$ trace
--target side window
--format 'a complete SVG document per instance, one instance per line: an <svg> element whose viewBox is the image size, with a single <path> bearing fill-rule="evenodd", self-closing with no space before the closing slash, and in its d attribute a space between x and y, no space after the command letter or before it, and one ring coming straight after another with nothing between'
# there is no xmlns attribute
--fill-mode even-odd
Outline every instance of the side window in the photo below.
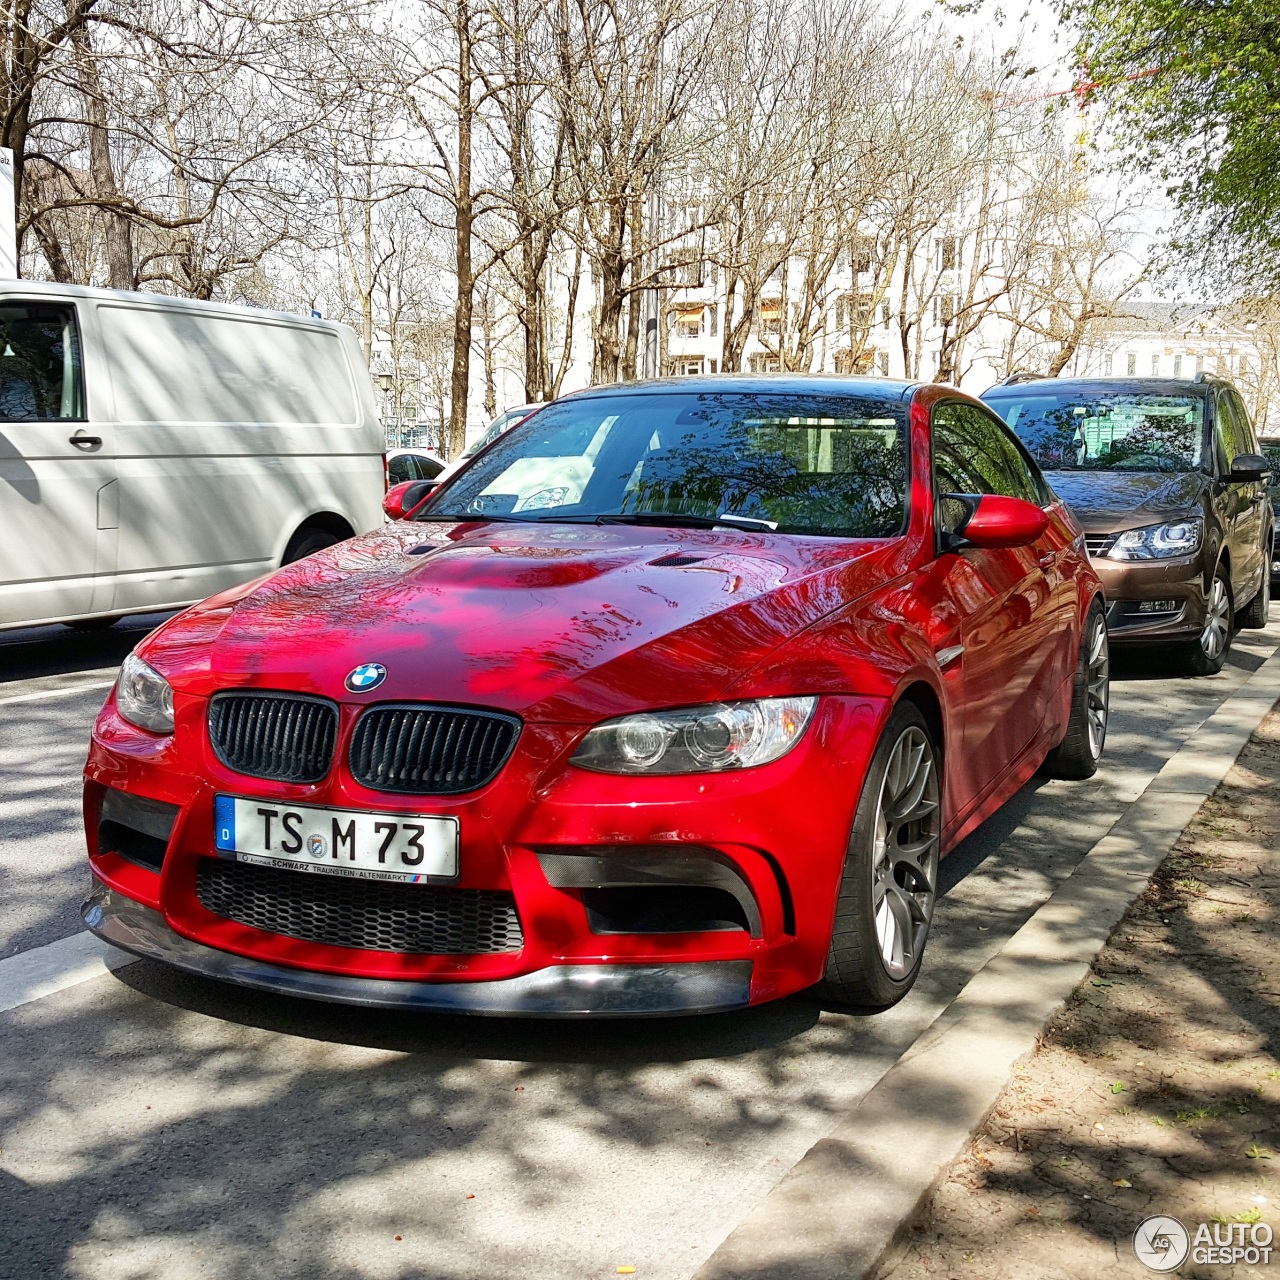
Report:
<svg viewBox="0 0 1280 1280"><path fill-rule="evenodd" d="M971 495L988 494L1017 497L1042 506L1048 499L1031 466L1005 428L993 417L974 407L958 403L943 403L936 407L933 414L932 439L935 492Z"/></svg>
<svg viewBox="0 0 1280 1280"><path fill-rule="evenodd" d="M1239 425L1239 435L1241 446L1241 452L1254 453L1260 453L1255 430L1243 401L1238 392L1233 390L1230 397L1234 406L1236 419Z"/></svg>
<svg viewBox="0 0 1280 1280"><path fill-rule="evenodd" d="M410 463L409 455L399 455L388 460L388 484L397 484L416 478Z"/></svg>
<svg viewBox="0 0 1280 1280"><path fill-rule="evenodd" d="M1237 415L1236 406L1230 393L1224 390L1218 392L1215 398L1215 447L1221 471L1224 475L1229 472L1236 455L1248 451L1242 441L1242 426Z"/></svg>
<svg viewBox="0 0 1280 1280"><path fill-rule="evenodd" d="M0 301L0 421L84 420L81 350L74 308L62 303Z"/></svg>

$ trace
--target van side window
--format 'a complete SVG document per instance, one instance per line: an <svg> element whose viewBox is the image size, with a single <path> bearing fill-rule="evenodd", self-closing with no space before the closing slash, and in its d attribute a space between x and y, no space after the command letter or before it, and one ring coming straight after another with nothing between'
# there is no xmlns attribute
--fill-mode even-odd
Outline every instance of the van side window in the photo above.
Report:
<svg viewBox="0 0 1280 1280"><path fill-rule="evenodd" d="M0 304L0 421L84 420L81 350L73 306L57 304L6 301Z"/></svg>
<svg viewBox="0 0 1280 1280"><path fill-rule="evenodd" d="M1220 465L1224 475L1229 472L1236 456L1241 453L1252 452L1249 443L1250 430L1246 419L1242 420L1242 406L1238 406L1233 396L1224 390L1217 393L1215 409L1215 433Z"/></svg>
<svg viewBox="0 0 1280 1280"><path fill-rule="evenodd" d="M1242 447L1244 452L1255 454L1259 452L1257 437L1246 407L1241 397L1237 391L1232 391L1231 396L1240 430Z"/></svg>

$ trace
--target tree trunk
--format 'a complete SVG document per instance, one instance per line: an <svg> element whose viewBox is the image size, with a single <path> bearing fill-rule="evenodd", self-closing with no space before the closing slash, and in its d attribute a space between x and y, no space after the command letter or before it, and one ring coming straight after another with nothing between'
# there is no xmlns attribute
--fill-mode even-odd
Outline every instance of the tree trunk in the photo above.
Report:
<svg viewBox="0 0 1280 1280"><path fill-rule="evenodd" d="M109 287L130 290L136 285L130 221L121 209L121 196L112 166L103 92L87 29L81 24L72 32L71 40L75 53L79 83L84 104L89 144L90 174L94 198L101 202L105 228L105 244Z"/></svg>
<svg viewBox="0 0 1280 1280"><path fill-rule="evenodd" d="M471 97L472 79L471 26L470 0L457 0L455 21L458 44L458 98L457 105L458 147L454 229L455 242L456 298L453 339L449 433L449 453L451 458L459 457L465 447L470 373L470 358L474 302L474 282L472 262L473 200L472 189L472 142L473 110Z"/></svg>

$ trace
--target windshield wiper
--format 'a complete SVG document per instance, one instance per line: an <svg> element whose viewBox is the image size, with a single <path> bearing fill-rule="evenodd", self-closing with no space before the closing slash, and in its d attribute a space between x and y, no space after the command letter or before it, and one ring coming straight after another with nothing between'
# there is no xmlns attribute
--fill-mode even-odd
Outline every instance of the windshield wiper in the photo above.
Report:
<svg viewBox="0 0 1280 1280"><path fill-rule="evenodd" d="M630 513L604 514L594 517L594 524L613 524L701 528L736 527L772 532L777 530L777 523L761 519L728 513L714 517L701 516L689 513L636 512Z"/></svg>

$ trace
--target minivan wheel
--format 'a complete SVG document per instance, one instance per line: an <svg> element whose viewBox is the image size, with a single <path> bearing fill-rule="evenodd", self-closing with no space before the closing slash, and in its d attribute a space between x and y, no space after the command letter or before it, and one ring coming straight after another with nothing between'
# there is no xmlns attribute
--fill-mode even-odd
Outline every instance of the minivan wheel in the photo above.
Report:
<svg viewBox="0 0 1280 1280"><path fill-rule="evenodd" d="M1242 629L1263 629L1268 622L1271 593L1270 571L1264 573L1258 593L1240 615L1239 624Z"/></svg>
<svg viewBox="0 0 1280 1280"><path fill-rule="evenodd" d="M1216 674L1222 669L1231 646L1232 635L1233 609L1229 584L1224 568L1218 565L1208 593L1205 623L1198 638L1178 647L1178 664L1184 675L1201 676Z"/></svg>
<svg viewBox="0 0 1280 1280"><path fill-rule="evenodd" d="M916 981L933 914L940 849L940 783L937 752L925 719L913 704L901 703L893 712L873 756L860 794L840 882L825 976L818 993L837 1006L878 1010L891 1006L907 994Z"/></svg>
<svg viewBox="0 0 1280 1280"><path fill-rule="evenodd" d="M282 566L293 563L319 551L334 545L343 540L334 534L324 529L304 527L296 532L291 539L282 558Z"/></svg>
<svg viewBox="0 0 1280 1280"><path fill-rule="evenodd" d="M1067 731L1061 743L1048 753L1041 770L1046 775L1057 779L1080 780L1091 777L1096 771L1104 748L1109 710L1109 646L1102 602L1095 599L1089 610L1082 633L1080 654L1075 675Z"/></svg>

